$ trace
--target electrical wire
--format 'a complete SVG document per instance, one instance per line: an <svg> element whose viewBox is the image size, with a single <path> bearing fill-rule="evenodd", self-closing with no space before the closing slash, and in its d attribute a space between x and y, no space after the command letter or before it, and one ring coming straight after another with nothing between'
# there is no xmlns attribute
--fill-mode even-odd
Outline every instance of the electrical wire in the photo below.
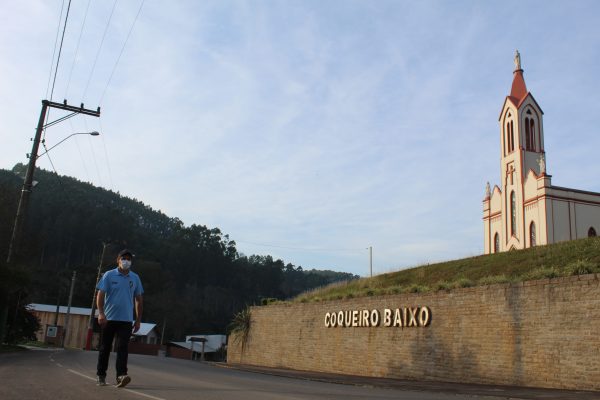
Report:
<svg viewBox="0 0 600 400"><path fill-rule="evenodd" d="M64 99L68 98L68 93L70 86L72 75L74 69L78 54L78 52L86 21L91 1L92 0L88 0L88 2L83 20L81 27L79 36L76 47L75 54L73 58L73 62L69 73Z"/></svg>
<svg viewBox="0 0 600 400"><path fill-rule="evenodd" d="M82 151L77 139L78 139L76 135L73 139L74 139L82 162L83 167L87 180L87 182L91 182L90 176L83 155ZM71 120L69 120L70 127L72 132L75 132L75 129L73 125Z"/></svg>
<svg viewBox="0 0 600 400"><path fill-rule="evenodd" d="M58 39L60 31L60 27L62 20L62 16L64 8L64 0L63 0L60 13L59 18L55 40L54 48L51 62L50 67L49 76L47 85L47 89L45 98L48 98L48 94L50 89L50 83L52 79L52 71L54 64L54 60L56 53L56 49L58 41Z"/></svg>
<svg viewBox="0 0 600 400"><path fill-rule="evenodd" d="M114 65L106 85L100 99L99 104L101 107L106 92L109 85L112 79L114 73L116 69L124 50L127 43L135 25L144 4L145 0L142 0L140 6L124 42L120 52Z"/></svg>
<svg viewBox="0 0 600 400"><path fill-rule="evenodd" d="M307 248L297 247L283 246L271 244L259 243L241 240L234 240L237 243L243 243L261 246L275 248L287 249L292 250L310 251L319 252L363 252L364 248L359 249L357 248L351 249L345 248L347 249L320 248Z"/></svg>
<svg viewBox="0 0 600 400"><path fill-rule="evenodd" d="M53 96L54 89L57 76L58 68L62 51L62 49L68 18L71 4L71 0L69 0L67 11L64 23L63 31L58 54L57 60L52 88L50 95L50 100L52 100Z"/></svg>
<svg viewBox="0 0 600 400"><path fill-rule="evenodd" d="M112 173L108 156L108 153L106 145L104 138L104 132L100 118L98 118L99 128L100 126L100 132L102 133L101 138L103 145L106 163L109 176L110 188L112 190L114 190L114 186L112 178Z"/></svg>
<svg viewBox="0 0 600 400"><path fill-rule="evenodd" d="M91 137L88 138L88 143L90 144L91 154L92 152L92 157L98 178L99 186L103 186L100 172L97 161L92 142L91 141ZM82 116L84 121L85 129L86 132L89 131L86 118Z"/></svg>
<svg viewBox="0 0 600 400"><path fill-rule="evenodd" d="M101 42L96 55L91 72L81 98L84 99L88 89L89 85L94 74L95 69L100 53L102 49L105 38L116 6L118 0L115 0L108 20L102 37Z"/></svg>
<svg viewBox="0 0 600 400"><path fill-rule="evenodd" d="M45 154L46 154L54 172L57 180L66 199L68 199L70 203L70 198L65 188L64 187L59 175L50 156L48 148L46 147L45 140L41 142L46 152Z"/></svg>

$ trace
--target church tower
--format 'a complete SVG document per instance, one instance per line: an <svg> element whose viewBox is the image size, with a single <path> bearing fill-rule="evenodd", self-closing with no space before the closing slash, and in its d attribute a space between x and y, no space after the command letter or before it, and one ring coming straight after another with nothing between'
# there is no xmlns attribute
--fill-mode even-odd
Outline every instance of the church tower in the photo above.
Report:
<svg viewBox="0 0 600 400"><path fill-rule="evenodd" d="M501 155L501 169L502 209L506 211L503 216L503 249L526 247L527 231L524 221L524 190L525 180L530 170L534 171L536 175L541 175L541 168L545 162L539 162L545 158L542 120L543 112L527 88L524 80L519 51L515 56L515 67L510 95L506 97L499 119L500 127Z"/></svg>
<svg viewBox="0 0 600 400"><path fill-rule="evenodd" d="M510 94L506 97L499 117L500 133L500 157L501 179L500 184L492 188L487 183L483 205L484 237L484 253L487 254L554 243L597 235L600 230L600 193L555 186L551 185L551 176L547 174L544 141L543 112L531 93L527 89L523 75L520 55L517 50L515 57L515 67Z"/></svg>

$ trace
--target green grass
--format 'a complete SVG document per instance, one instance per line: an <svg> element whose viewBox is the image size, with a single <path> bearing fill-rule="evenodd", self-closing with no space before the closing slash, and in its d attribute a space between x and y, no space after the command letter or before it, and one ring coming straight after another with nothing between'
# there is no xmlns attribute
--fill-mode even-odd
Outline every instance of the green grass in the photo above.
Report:
<svg viewBox="0 0 600 400"><path fill-rule="evenodd" d="M600 273L600 238L589 238L544 246L540 246L528 249L474 257L433 264L425 265L373 277L338 283L304 293L296 297L292 302L311 302L405 293L424 293L441 290L533 280L594 273Z"/></svg>

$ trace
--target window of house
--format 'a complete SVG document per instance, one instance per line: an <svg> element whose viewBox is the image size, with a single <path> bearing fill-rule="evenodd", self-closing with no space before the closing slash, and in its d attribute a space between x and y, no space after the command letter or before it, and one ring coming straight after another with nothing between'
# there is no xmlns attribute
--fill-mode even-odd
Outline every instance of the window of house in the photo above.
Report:
<svg viewBox="0 0 600 400"><path fill-rule="evenodd" d="M530 227L530 246L532 247L536 246L536 230L535 223L533 222L531 222Z"/></svg>
<svg viewBox="0 0 600 400"><path fill-rule="evenodd" d="M494 237L494 253L498 253L499 252L500 244L499 239L499 235L497 232Z"/></svg>
<svg viewBox="0 0 600 400"><path fill-rule="evenodd" d="M596 231L593 227L590 227L588 231L588 237L595 237L597 236Z"/></svg>
<svg viewBox="0 0 600 400"><path fill-rule="evenodd" d="M516 229L516 196L514 191L512 191L511 194L510 198L511 204L511 235L515 237Z"/></svg>

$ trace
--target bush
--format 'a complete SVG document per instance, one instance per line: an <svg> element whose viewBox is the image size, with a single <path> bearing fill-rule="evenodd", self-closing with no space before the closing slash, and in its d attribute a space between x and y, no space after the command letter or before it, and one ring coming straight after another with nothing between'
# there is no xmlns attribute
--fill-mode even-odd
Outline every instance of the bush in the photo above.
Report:
<svg viewBox="0 0 600 400"><path fill-rule="evenodd" d="M555 267L548 267L542 266L527 273L522 276L523 280L534 280L545 279L549 278L550 279L559 277L561 275L559 270Z"/></svg>
<svg viewBox="0 0 600 400"><path fill-rule="evenodd" d="M465 288L472 287L474 286L474 282L471 280L467 278L461 278L456 281L455 282L455 287L460 288Z"/></svg>
<svg viewBox="0 0 600 400"><path fill-rule="evenodd" d="M478 280L478 284L481 285L490 285L508 283L512 281L505 275L503 274L501 275L497 275L487 276Z"/></svg>
<svg viewBox="0 0 600 400"><path fill-rule="evenodd" d="M568 265L565 269L568 275L580 275L589 274L593 273L598 272L598 265L587 260L578 260Z"/></svg>
<svg viewBox="0 0 600 400"><path fill-rule="evenodd" d="M426 286L417 284L413 284L408 288L408 292L413 293L422 293L430 291L428 290L430 289Z"/></svg>
<svg viewBox="0 0 600 400"><path fill-rule="evenodd" d="M446 281L438 281L435 286L435 290L437 291L444 290L449 290L453 288L453 286L450 282Z"/></svg>

